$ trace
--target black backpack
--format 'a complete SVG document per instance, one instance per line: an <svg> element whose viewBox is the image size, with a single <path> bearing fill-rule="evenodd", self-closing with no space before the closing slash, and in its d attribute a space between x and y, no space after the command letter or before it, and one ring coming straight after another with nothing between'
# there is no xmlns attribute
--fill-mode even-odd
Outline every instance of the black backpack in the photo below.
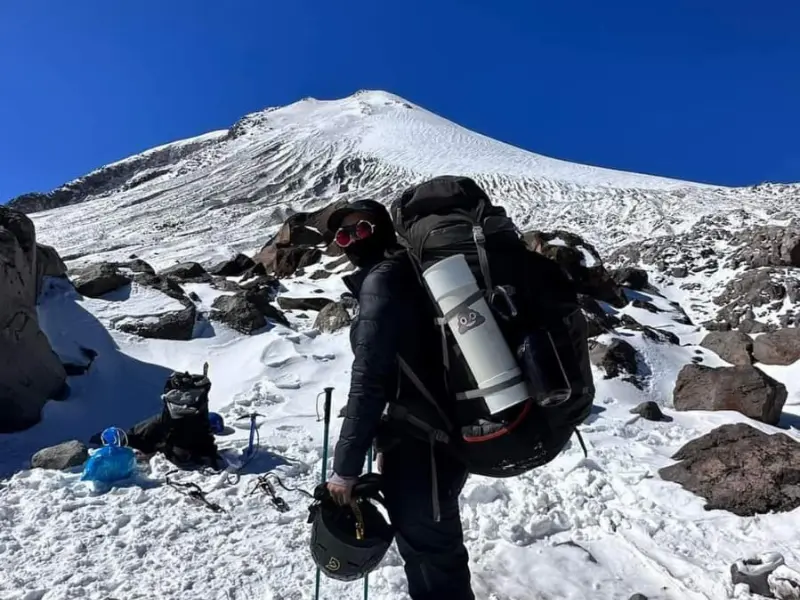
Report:
<svg viewBox="0 0 800 600"><path fill-rule="evenodd" d="M209 424L209 395L211 384L208 374L208 363L204 363L202 374L183 373L177 372L172 373L166 382L162 396L163 405L162 416L162 424L164 428L164 437L158 448L168 459L179 465L191 463L208 464L216 468L219 462L219 457L215 439Z"/></svg>
<svg viewBox="0 0 800 600"><path fill-rule="evenodd" d="M411 407L390 406L390 417L403 419L426 433L430 439L444 442L473 473L494 477L514 476L552 461L563 449L576 429L590 414L595 393L588 356L587 328L572 282L555 262L528 249L519 231L502 207L493 205L485 192L470 177L440 176L410 188L393 202L390 209L400 243L405 246L424 289L428 289L421 274L437 261L462 253L516 361L531 394L529 399L493 416L482 398L489 391L479 389L447 323L468 317L484 318L469 307L479 299L463 302L467 313L443 315L431 296L432 316L441 330L445 385L449 398L435 399L401 356L397 358L402 372L429 403L433 404L449 431L442 431L419 419Z"/></svg>

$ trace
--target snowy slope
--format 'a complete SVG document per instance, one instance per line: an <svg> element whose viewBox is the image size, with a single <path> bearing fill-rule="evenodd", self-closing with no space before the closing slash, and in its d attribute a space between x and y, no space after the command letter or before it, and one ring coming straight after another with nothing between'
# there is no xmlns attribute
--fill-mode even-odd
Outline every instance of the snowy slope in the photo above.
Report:
<svg viewBox="0 0 800 600"><path fill-rule="evenodd" d="M66 256L84 256L93 260L102 254L121 259L134 252L157 268L172 260L224 258L234 251L250 252L258 248L290 212L321 207L335 199L371 196L387 202L395 192L432 175L447 173L472 175L487 188L494 200L505 206L522 228L559 227L577 229L602 250L633 239L685 230L701 216L740 207L764 220L781 210L799 214L799 186L771 185L739 189L719 188L574 164L540 156L479 135L393 95L372 91L333 101L303 100L291 105L248 115L229 130L159 149L155 155L175 157L153 169L145 158L155 151L129 158L93 173L97 186L86 185L86 177L66 185L81 189L82 204L33 215L38 228ZM125 168L119 175L119 165L140 165L141 170ZM205 246L194 243L201 235Z"/></svg>
<svg viewBox="0 0 800 600"><path fill-rule="evenodd" d="M82 299L61 282L49 282L39 308L42 326L62 357L76 355L80 344L100 352L88 375L69 380L74 392L68 402L46 404L43 422L28 431L0 438L0 600L153 600L296 600L313 598L314 571L308 552L307 500L301 494L279 491L292 510L280 515L263 495L249 495L258 474L273 469L290 486L311 490L321 477L322 433L316 398L325 386L334 386L334 416L346 401L351 356L346 331L323 335L311 328L315 313L289 313L291 323L248 338L213 322L189 342L146 340L112 328L129 316L158 314L176 307L169 297L133 286L130 296ZM751 222L779 220L798 214L798 186L718 188L574 165L532 154L473 133L383 91L328 102L309 100L247 116L228 131L211 134L159 165L156 177L141 155L123 161L122 183L73 205L32 215L40 241L54 245L72 266L103 259L124 259L134 252L158 269L186 259L210 262L259 248L290 211L319 207L336 198L373 194L382 199L420 178L445 172L475 175L524 227L580 231L605 254L620 244L671 231L685 231L703 215L742 210ZM671 391L679 369L694 357L703 332L676 322L674 309L664 297L647 298L664 311L656 315L632 306L622 309L640 322L674 332L685 346L659 344L633 331L623 332L645 359L649 372L641 389L620 380L604 380L597 370L596 410L582 430L591 456L586 461L576 444L548 466L510 481L471 477L462 495L463 519L477 595L481 600L625 599L637 591L655 600L750 598L728 586L730 564L747 553L782 551L789 565L800 566L800 521L796 513L745 518L703 508L704 501L657 477L678 447L723 423L742 421L775 432L734 413L684 413L671 410ZM260 452L235 485L222 476L183 473L180 481L195 481L227 512L217 515L163 484L170 465L157 457L142 467L137 480L103 493L78 480L80 474L25 469L25 461L40 447L71 438L83 438L112 423L126 426L158 409L158 391L170 369L197 371L209 360L212 406L229 420L252 409L263 413ZM394 548L370 581L372 599L396 600L406 597L401 562ZM287 279L287 295L337 298L344 289L339 277L319 280ZM786 412L800 414L800 365L768 368L789 390ZM656 400L674 420L660 424L636 419L628 410L644 400ZM362 586L323 581L322 598L360 599ZM248 440L246 430L237 429L217 439L226 456L235 459ZM204 284L190 284L205 311L219 292ZM724 364L705 352L705 365ZM713 290L692 300L708 303ZM334 417L331 443L341 423Z"/></svg>

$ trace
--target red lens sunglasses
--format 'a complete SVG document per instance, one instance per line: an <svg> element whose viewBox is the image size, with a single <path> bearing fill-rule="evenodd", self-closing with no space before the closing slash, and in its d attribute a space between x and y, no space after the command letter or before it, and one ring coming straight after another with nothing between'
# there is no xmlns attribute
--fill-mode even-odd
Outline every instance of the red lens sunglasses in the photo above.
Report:
<svg viewBox="0 0 800 600"><path fill-rule="evenodd" d="M357 241L369 238L374 232L374 224L365 220L361 220L353 225L343 226L337 230L334 240L337 245L342 248L346 248Z"/></svg>

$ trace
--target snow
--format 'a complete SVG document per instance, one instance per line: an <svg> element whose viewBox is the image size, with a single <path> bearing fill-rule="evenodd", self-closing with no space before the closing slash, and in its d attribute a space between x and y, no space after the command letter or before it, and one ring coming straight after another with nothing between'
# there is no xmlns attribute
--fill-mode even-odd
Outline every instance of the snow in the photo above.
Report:
<svg viewBox="0 0 800 600"><path fill-rule="evenodd" d="M83 346L99 353L87 375L70 377L71 397L45 405L42 422L24 432L0 436L0 597L4 600L152 600L296 600L312 598L315 572L308 550L307 498L279 489L291 511L279 514L264 495L250 494L258 474L273 471L289 486L311 491L322 476L323 428L319 418L323 388L334 387L331 449L342 421L335 417L346 402L352 358L347 330L325 335L313 328L315 311L288 311L289 327L280 326L246 337L216 322L208 323L202 335L187 342L142 339L112 327L123 319L147 317L182 308L173 299L134 284L102 299L83 299L62 281L49 280L40 298L39 315L43 329L61 358L79 361ZM159 269L187 259L210 263L259 249L291 210L317 208L336 198L390 192L435 170L473 172L522 225L578 231L604 253L623 242L690 227L702 214L746 209L753 219L769 220L776 211L800 210L787 201L790 185L728 190L562 163L483 138L388 93L366 92L338 101L307 100L247 117L238 138L218 134L193 155L191 172L34 216L39 241L55 246L72 267L99 260L125 260L133 252ZM518 478L499 480L471 476L461 497L462 518L477 598L489 600L627 598L637 591L654 600L749 598L730 584L729 566L744 556L777 550L791 568L800 565L798 511L744 518L721 511L704 511L704 500L657 476L680 446L724 423L741 422L800 439L800 363L787 367L757 366L787 385L789 395L781 430L730 412L678 412L671 409L672 388L680 368L695 358L704 330L674 321L678 314L669 301L679 301L693 319L715 309L709 300L733 274L722 268L715 276L692 275L684 281L705 281L701 290L689 293L667 280L660 287L665 296L635 293L664 311L656 314L631 306L621 309L641 323L676 333L682 345L655 342L630 329L615 332L640 351L646 376L640 389L594 370L597 389L594 412L582 429L590 457L574 442L552 463ZM27 469L27 461L38 448L70 439L84 439L110 424L127 427L160 409L160 390L171 370L197 372L209 361L211 408L224 416L231 430L216 439L226 458L239 461L248 439L247 422L236 417L259 411L260 450L235 484L221 475L183 472L174 476L183 482L195 482L226 512L215 514L164 484L171 465L158 456L143 464L134 480L102 492L79 480L81 473ZM394 546L370 580L370 596L377 600L407 598L401 560ZM322 280L286 279L284 296L337 298L345 289L339 274ZM322 598L361 599L363 585L322 581ZM655 400L673 420L657 424L632 415L629 410L645 400ZM362 171L346 179L349 191L338 193L343 181L323 182L346 159L363 159ZM204 283L183 285L199 297L198 310L206 313L220 292ZM726 364L704 350L704 365Z"/></svg>

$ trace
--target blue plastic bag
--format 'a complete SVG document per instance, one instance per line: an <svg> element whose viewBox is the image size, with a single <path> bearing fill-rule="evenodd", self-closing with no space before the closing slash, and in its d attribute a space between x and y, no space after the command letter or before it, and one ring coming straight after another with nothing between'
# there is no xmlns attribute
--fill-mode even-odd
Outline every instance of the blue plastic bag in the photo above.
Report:
<svg viewBox="0 0 800 600"><path fill-rule="evenodd" d="M113 483L120 480L129 478L133 475L136 465L135 455L132 449L127 447L105 446L90 456L84 468L81 479L105 483Z"/></svg>
<svg viewBox="0 0 800 600"><path fill-rule="evenodd" d="M134 453L131 448L126 447L127 439L123 431L115 427L111 427L102 432L101 439L105 445L90 456L84 468L81 480L86 480L104 483L108 484L131 477L136 469L136 461Z"/></svg>

